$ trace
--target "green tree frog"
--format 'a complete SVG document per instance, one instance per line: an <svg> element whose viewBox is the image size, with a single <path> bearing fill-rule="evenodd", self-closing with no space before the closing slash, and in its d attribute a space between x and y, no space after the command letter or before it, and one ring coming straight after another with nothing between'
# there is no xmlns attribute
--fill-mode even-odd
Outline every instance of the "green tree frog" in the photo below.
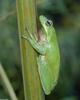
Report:
<svg viewBox="0 0 80 100"><path fill-rule="evenodd" d="M57 39L55 29L54 29L52 21L47 19L45 16L41 15L39 18L42 28L41 27L42 33L40 36L40 39L41 40L37 41L39 39L35 38L29 31L29 36L25 36L24 34L23 38L28 40L32 47L38 52L39 56L37 58L38 70L42 86L44 91L46 95L49 95L51 92L55 87L56 86L59 74L60 58L59 48ZM27 30L28 32L28 29Z"/></svg>

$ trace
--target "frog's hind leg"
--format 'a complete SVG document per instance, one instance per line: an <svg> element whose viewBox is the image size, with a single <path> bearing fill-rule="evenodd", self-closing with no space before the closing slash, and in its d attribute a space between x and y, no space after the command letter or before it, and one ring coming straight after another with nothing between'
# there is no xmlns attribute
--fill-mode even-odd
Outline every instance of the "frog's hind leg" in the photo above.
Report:
<svg viewBox="0 0 80 100"><path fill-rule="evenodd" d="M38 59L37 57L38 69L39 73L42 86L44 91L46 95L50 94L51 90L50 87L51 89L51 77L47 64L44 60L43 61L40 55Z"/></svg>

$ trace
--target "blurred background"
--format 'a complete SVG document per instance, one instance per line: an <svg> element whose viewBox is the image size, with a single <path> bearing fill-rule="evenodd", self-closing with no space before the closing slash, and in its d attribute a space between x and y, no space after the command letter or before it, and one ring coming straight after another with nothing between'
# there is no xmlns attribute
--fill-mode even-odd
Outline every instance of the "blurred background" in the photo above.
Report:
<svg viewBox="0 0 80 100"><path fill-rule="evenodd" d="M54 91L48 96L46 96L46 100L80 100L80 0L37 0L37 2L38 8L37 6L38 14L40 15L42 14L46 16L53 21L56 32L58 38L61 56L60 74L59 77L58 83ZM16 9L16 0L0 0L0 61L2 64L15 90L17 95L19 98L19 100L24 100L22 82L22 77L20 55L19 43L18 30L17 16ZM4 89L2 83L0 79L0 98L9 98L8 95Z"/></svg>

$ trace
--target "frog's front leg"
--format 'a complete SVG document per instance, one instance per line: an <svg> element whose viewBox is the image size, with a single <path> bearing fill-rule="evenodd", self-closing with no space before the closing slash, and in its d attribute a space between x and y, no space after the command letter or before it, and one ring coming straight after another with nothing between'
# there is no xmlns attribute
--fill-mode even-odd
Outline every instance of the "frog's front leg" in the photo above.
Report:
<svg viewBox="0 0 80 100"><path fill-rule="evenodd" d="M43 55L46 53L46 48L45 44L44 44L40 42L40 43L37 41L36 40L32 34L30 32L30 35L26 36L27 35L23 35L22 38L28 40L32 47L39 53Z"/></svg>

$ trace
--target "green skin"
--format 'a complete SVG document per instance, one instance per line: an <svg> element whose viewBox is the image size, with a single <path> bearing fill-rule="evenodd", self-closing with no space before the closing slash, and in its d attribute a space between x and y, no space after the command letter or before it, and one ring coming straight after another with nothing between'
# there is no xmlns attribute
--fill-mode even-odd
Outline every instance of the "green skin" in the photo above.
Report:
<svg viewBox="0 0 80 100"><path fill-rule="evenodd" d="M29 35L30 36L25 37L27 36L23 36L23 38L28 40L32 47L39 53L39 57L37 59L38 69L39 73L42 86L44 91L46 95L49 95L51 92L55 87L56 86L59 74L60 57L59 48L56 35L53 25L52 21L47 19L45 16L42 15L39 17L42 27L43 34L40 37L40 41L36 41L38 40L36 36L35 37L31 34L28 31Z"/></svg>

